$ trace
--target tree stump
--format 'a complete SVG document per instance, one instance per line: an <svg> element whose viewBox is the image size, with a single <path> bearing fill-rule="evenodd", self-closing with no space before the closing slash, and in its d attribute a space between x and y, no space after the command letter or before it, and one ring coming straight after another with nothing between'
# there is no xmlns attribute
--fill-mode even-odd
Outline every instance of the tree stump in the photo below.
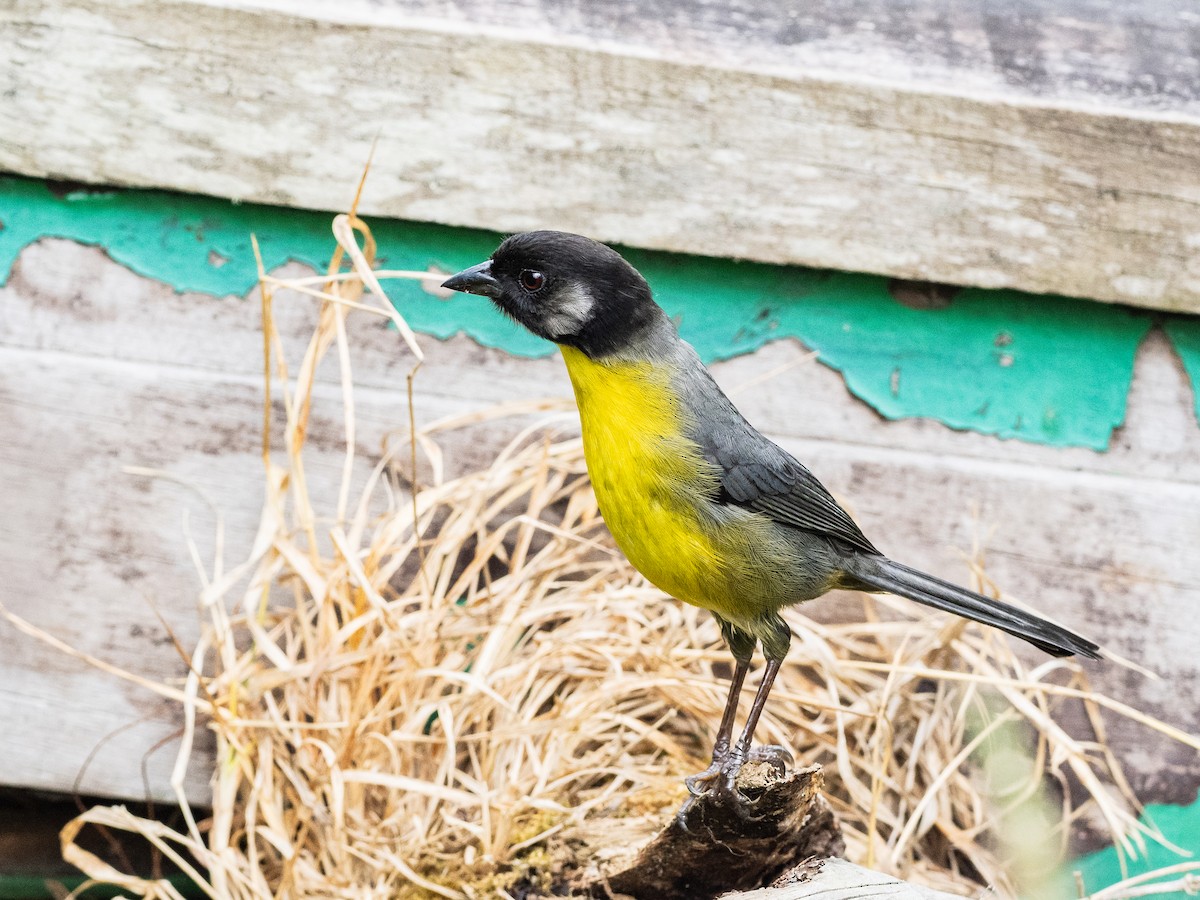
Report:
<svg viewBox="0 0 1200 900"><path fill-rule="evenodd" d="M844 842L836 819L819 792L824 783L820 765L785 774L767 762L749 762L738 772L737 789L745 799L713 792L697 798L687 814L687 828L675 819L639 852L631 864L588 885L593 897L631 897L643 900L706 900L728 892L762 887L806 859L836 856L844 851Z"/></svg>

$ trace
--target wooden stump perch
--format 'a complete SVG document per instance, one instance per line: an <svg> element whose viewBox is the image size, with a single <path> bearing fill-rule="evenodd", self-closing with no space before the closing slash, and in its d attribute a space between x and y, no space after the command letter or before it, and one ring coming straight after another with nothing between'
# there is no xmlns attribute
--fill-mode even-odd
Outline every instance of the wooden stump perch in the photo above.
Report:
<svg viewBox="0 0 1200 900"><path fill-rule="evenodd" d="M781 775L769 763L753 762L746 764L738 775L738 790L750 799L743 803L715 793L699 797L689 812L687 830L675 820L638 854L631 865L590 886L594 896L624 895L639 898L700 900L734 890L760 887L807 858L833 856L842 852L845 844L834 816L819 792L824 782L820 765Z"/></svg>
<svg viewBox="0 0 1200 900"><path fill-rule="evenodd" d="M745 801L713 793L698 798L688 813L686 828L675 819L635 856L631 863L587 886L593 897L632 897L638 900L707 900L721 895L729 900L796 900L821 894L821 900L882 895L900 900L946 900L953 896L910 885L836 858L846 849L839 825L820 792L823 785L822 768L816 765L784 774L767 762L749 762L739 772L737 786Z"/></svg>

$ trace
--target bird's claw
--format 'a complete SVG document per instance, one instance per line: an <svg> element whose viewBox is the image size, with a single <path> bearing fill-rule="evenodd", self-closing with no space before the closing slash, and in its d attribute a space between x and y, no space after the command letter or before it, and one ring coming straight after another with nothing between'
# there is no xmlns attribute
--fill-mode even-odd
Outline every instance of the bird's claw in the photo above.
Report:
<svg viewBox="0 0 1200 900"><path fill-rule="evenodd" d="M724 800L727 807L741 820L746 822L758 820L751 810L756 799L746 796L737 786L738 776L745 762L757 762L766 763L774 769L777 776L782 776L795 761L790 751L780 745L762 745L748 751L735 747L718 757L703 771L684 779L690 795L675 816L675 821L684 832L689 831L687 820L690 812L700 798L711 795L716 799Z"/></svg>
<svg viewBox="0 0 1200 900"><path fill-rule="evenodd" d="M686 834L690 834L691 830L688 823L688 816L699 795L693 794L688 797L677 812L674 818L674 823L680 830Z"/></svg>
<svg viewBox="0 0 1200 900"><path fill-rule="evenodd" d="M705 770L685 778L685 785L689 793L688 797L675 815L675 823L686 833L690 831L687 821L690 811L699 798L707 795L721 786L718 780L722 774L729 755L729 750L714 756L713 760Z"/></svg>
<svg viewBox="0 0 1200 900"><path fill-rule="evenodd" d="M711 782L721 774L724 758L716 759L703 771L685 778L685 784L690 795L689 802L693 799L704 795L712 789Z"/></svg>
<svg viewBox="0 0 1200 900"><path fill-rule="evenodd" d="M733 808L739 817L745 817L746 811L741 808L746 798L741 796L736 786L737 775L748 758L746 751L736 747L717 757L704 771L685 778L685 783L690 795L676 814L675 821L682 830L689 831L687 819L692 808L701 797L712 795L718 798L728 800L728 805Z"/></svg>
<svg viewBox="0 0 1200 900"><path fill-rule="evenodd" d="M784 775L790 767L794 765L795 760L793 754L786 748L780 745L761 745L753 748L750 752L748 761L766 763L773 768L778 776Z"/></svg>

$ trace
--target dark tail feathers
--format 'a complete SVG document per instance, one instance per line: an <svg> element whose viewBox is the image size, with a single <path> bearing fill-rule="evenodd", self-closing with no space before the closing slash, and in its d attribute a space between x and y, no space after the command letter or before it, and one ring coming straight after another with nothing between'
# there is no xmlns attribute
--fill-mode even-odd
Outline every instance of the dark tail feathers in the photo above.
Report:
<svg viewBox="0 0 1200 900"><path fill-rule="evenodd" d="M989 598L880 556L861 555L855 558L848 574L870 588L897 594L937 609L953 613L995 627L1024 640L1057 657L1079 654L1094 659L1099 658L1098 645L1064 628L1033 614L997 600Z"/></svg>

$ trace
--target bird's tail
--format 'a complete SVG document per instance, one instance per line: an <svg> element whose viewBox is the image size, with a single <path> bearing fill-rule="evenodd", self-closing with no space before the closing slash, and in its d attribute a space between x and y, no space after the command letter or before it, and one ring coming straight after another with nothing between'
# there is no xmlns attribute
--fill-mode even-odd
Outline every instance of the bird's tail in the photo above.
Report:
<svg viewBox="0 0 1200 900"><path fill-rule="evenodd" d="M1099 658L1099 645L1027 611L987 597L880 556L859 555L853 558L848 574L869 588L894 593L940 610L950 612L995 627L1024 640L1057 657L1079 654L1094 659Z"/></svg>

